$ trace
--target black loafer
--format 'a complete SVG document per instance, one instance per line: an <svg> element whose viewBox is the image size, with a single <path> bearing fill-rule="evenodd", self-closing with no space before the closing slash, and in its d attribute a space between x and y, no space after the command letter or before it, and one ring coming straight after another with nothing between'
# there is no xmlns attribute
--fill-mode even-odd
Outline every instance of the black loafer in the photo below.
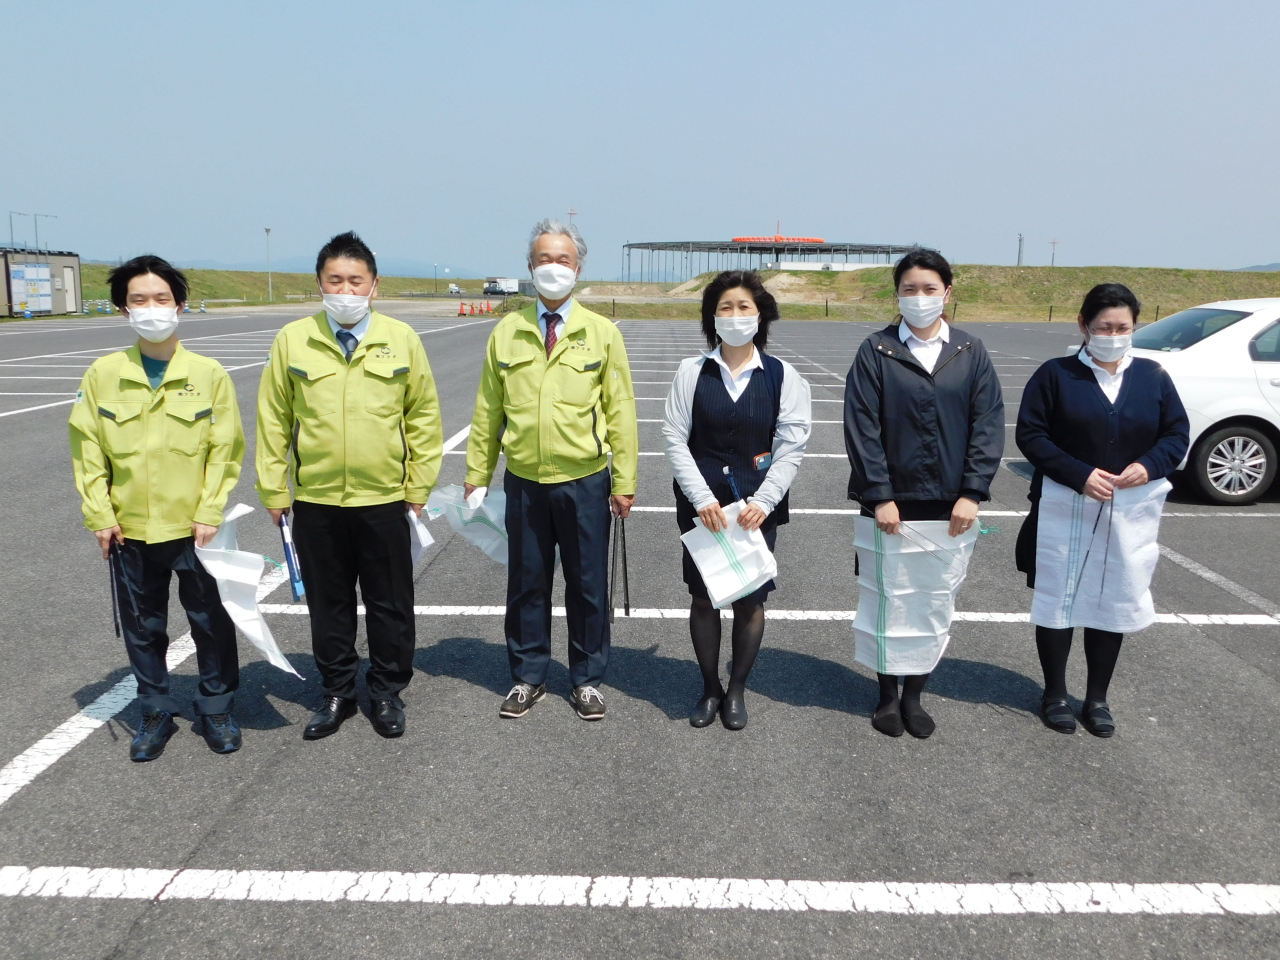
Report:
<svg viewBox="0 0 1280 960"><path fill-rule="evenodd" d="M689 718L690 725L697 728L703 728L711 724L716 717L723 698L723 694L717 695L704 695L698 702Z"/></svg>
<svg viewBox="0 0 1280 960"><path fill-rule="evenodd" d="M872 724L873 728L885 735L893 737L901 737L905 731L900 705L900 701L895 700L892 704L877 709L872 718Z"/></svg>
<svg viewBox="0 0 1280 960"><path fill-rule="evenodd" d="M162 711L148 711L143 714L142 722L130 744L130 759L136 762L146 762L154 759L162 753L168 741L177 730L172 714Z"/></svg>
<svg viewBox="0 0 1280 960"><path fill-rule="evenodd" d="M402 703L395 699L377 699L372 702L372 721L375 732L385 738L395 738L400 736L404 733L405 717Z"/></svg>
<svg viewBox="0 0 1280 960"><path fill-rule="evenodd" d="M357 704L355 699L333 696L326 698L325 706L315 714L303 733L304 740L314 740L324 738L336 732L344 721L356 713Z"/></svg>
<svg viewBox="0 0 1280 960"><path fill-rule="evenodd" d="M1041 717L1046 726L1055 731L1066 734L1074 734L1077 724L1071 707L1067 699L1042 697L1040 712Z"/></svg>
<svg viewBox="0 0 1280 960"><path fill-rule="evenodd" d="M747 713L743 696L728 694L721 703L720 712L723 725L728 730L741 730L747 725Z"/></svg>
<svg viewBox="0 0 1280 960"><path fill-rule="evenodd" d="M936 730L936 724L930 716L922 707L919 701L913 700L901 700L901 719L907 733L918 739L926 739Z"/></svg>
<svg viewBox="0 0 1280 960"><path fill-rule="evenodd" d="M1096 737L1105 738L1111 737L1115 731L1115 723L1110 713L1109 706L1105 701L1086 701L1083 705L1081 719L1086 729Z"/></svg>
<svg viewBox="0 0 1280 960"><path fill-rule="evenodd" d="M241 730L232 716L227 714L206 715L202 717L202 734L208 745L215 753L226 754L235 752L240 748L242 741Z"/></svg>

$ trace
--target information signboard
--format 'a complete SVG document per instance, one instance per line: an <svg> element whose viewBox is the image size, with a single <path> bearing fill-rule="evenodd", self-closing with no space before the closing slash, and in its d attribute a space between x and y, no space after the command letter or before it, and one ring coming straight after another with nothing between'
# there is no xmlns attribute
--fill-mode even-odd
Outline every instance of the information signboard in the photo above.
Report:
<svg viewBox="0 0 1280 960"><path fill-rule="evenodd" d="M48 264L10 264L10 297L15 313L26 311L37 312L52 312L53 305L51 272Z"/></svg>

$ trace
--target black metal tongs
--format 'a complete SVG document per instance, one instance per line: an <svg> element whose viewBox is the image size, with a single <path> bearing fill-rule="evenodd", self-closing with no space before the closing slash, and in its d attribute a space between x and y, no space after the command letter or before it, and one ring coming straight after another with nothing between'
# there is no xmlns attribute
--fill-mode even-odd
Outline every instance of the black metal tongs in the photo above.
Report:
<svg viewBox="0 0 1280 960"><path fill-rule="evenodd" d="M615 618L615 609L614 599L616 590L619 561L619 547L621 551L621 563L623 582L623 592L625 616L630 617L631 613L629 595L629 579L627 569L627 553L625 529L625 519L619 515L615 515L613 524L612 569L609 597L609 619L612 624Z"/></svg>

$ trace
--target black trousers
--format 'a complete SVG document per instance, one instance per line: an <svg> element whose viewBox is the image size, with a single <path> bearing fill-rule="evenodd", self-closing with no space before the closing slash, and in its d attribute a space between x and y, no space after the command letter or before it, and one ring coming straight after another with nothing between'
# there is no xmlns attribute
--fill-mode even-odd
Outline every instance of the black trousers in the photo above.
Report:
<svg viewBox="0 0 1280 960"><path fill-rule="evenodd" d="M294 501L293 534L298 553L310 617L314 657L323 682L325 695L354 699L360 660L355 648L357 624L357 582L365 608L370 663L365 680L370 699L396 699L412 678L415 643L414 597L410 531L404 501L369 506L345 507Z"/></svg>
<svg viewBox="0 0 1280 960"><path fill-rule="evenodd" d="M522 479L508 470L504 478L509 555L505 632L513 680L537 686L545 682L551 659L552 590L555 548L558 544L566 587L569 675L574 686L601 684L607 668L610 645L608 582L611 477L608 468L593 475L568 482L545 484Z"/></svg>
<svg viewBox="0 0 1280 960"><path fill-rule="evenodd" d="M166 660L170 640L167 627L171 574L177 573L180 603L186 612L195 644L200 680L194 706L197 716L230 713L239 680L237 643L234 624L222 605L215 581L195 556L193 537L153 544L130 539L119 548L118 585L120 622L131 666L138 685L138 698L145 711L161 710L175 715L181 712L177 701L169 693L169 672Z"/></svg>

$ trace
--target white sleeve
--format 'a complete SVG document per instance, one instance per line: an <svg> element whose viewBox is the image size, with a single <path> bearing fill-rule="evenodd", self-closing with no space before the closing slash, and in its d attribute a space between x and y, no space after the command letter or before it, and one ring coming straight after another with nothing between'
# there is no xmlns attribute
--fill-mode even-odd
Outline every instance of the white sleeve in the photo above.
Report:
<svg viewBox="0 0 1280 960"><path fill-rule="evenodd" d="M665 453L674 478L696 511L718 501L705 481L688 447L688 439L691 432L693 400L704 357L684 359L674 378L666 401L662 428L665 444Z"/></svg>
<svg viewBox="0 0 1280 960"><path fill-rule="evenodd" d="M773 444L771 463L763 483L748 500L759 505L771 513L789 490L802 463L804 453L812 428L810 385L786 361L782 361L784 373L781 389L780 406Z"/></svg>

